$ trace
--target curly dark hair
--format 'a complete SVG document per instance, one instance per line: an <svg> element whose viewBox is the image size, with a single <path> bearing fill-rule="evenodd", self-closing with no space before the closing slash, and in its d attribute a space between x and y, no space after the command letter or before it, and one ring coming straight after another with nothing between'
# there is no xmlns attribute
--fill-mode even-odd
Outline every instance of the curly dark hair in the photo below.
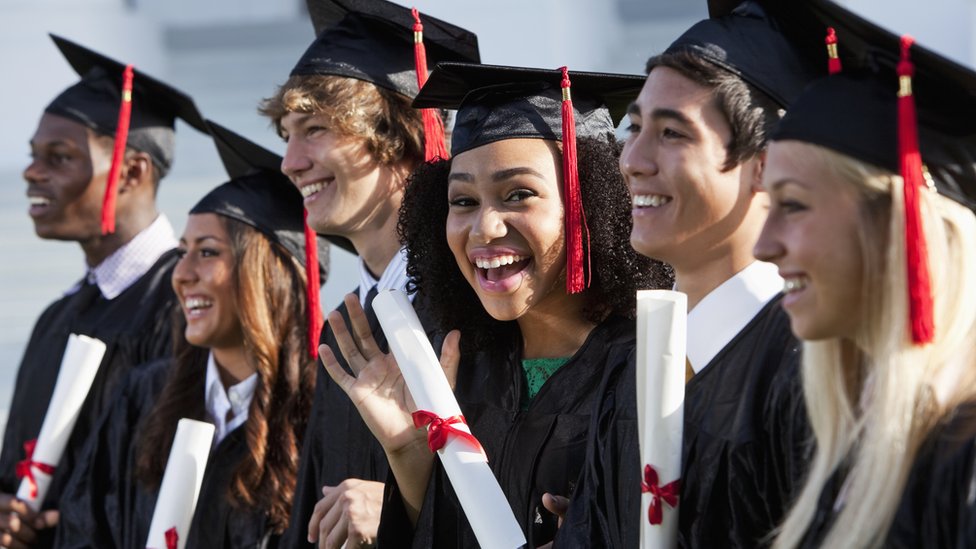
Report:
<svg viewBox="0 0 976 549"><path fill-rule="evenodd" d="M237 465L226 497L233 506L264 510L272 528L278 534L287 527L298 469L298 458L314 391L315 367L306 350L305 297L305 271L285 249L248 225L224 216L218 216L228 232L235 261L234 280L238 298L245 351L257 371L258 381L243 428L248 450ZM182 313L177 311L174 329L174 362L164 387L137 440L136 477L150 487L158 486L162 478L179 419L184 417L207 421L204 403L207 355L209 350L192 346L183 338L185 323Z"/></svg>
<svg viewBox="0 0 976 549"><path fill-rule="evenodd" d="M432 317L443 330L461 329L463 349L475 350L493 346L517 333L517 323L497 321L485 311L473 289L464 278L449 247L445 230L449 207L447 192L450 160L438 160L421 165L409 178L398 220L398 235L408 251L408 289L429 304ZM586 318L598 323L612 314L634 319L637 289L670 288L673 282L671 267L636 253L629 243L632 224L630 195L617 166L621 148L611 135L605 140L594 138L579 138L577 147L580 188L589 231L592 274L590 286L583 292Z"/></svg>

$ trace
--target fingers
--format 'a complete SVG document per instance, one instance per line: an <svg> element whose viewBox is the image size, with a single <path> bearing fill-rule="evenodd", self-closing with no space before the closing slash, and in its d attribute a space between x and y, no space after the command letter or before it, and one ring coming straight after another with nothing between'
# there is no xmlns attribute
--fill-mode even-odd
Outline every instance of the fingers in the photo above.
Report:
<svg viewBox="0 0 976 549"><path fill-rule="evenodd" d="M334 354L331 348L323 344L319 346L319 354L324 367L327 372L337 385L348 395L356 381L356 378L348 374L339 363Z"/></svg>
<svg viewBox="0 0 976 549"><path fill-rule="evenodd" d="M455 388L460 357L459 343L460 339L460 332L457 330L453 330L446 335L442 345L440 360L441 366L453 391Z"/></svg>
<svg viewBox="0 0 976 549"><path fill-rule="evenodd" d="M15 512L0 513L0 542L3 547L13 549L21 547L27 548L31 542L36 540L37 535L35 531L28 523L25 519Z"/></svg>
<svg viewBox="0 0 976 549"><path fill-rule="evenodd" d="M319 540L320 524L325 515L334 503L334 498L329 498L331 486L323 486L322 490L324 497L317 502L314 508L308 524L307 537L309 543L315 543Z"/></svg>
<svg viewBox="0 0 976 549"><path fill-rule="evenodd" d="M55 527L59 522L60 515L58 510L47 510L40 513L34 518L32 522L34 529L38 530Z"/></svg>
<svg viewBox="0 0 976 549"><path fill-rule="evenodd" d="M560 525L561 525L569 506L570 501L568 498L549 493L545 493L542 498L543 506L550 512L558 516Z"/></svg>
<svg viewBox="0 0 976 549"><path fill-rule="evenodd" d="M327 512L320 523L319 530L319 547L322 549L338 549L344 545L347 538L348 518L342 505L332 505Z"/></svg>
<svg viewBox="0 0 976 549"><path fill-rule="evenodd" d="M358 297L353 294L348 294L345 299L345 303L356 342L362 354L368 361L382 352L376 343L369 325L369 322L360 304Z"/></svg>
<svg viewBox="0 0 976 549"><path fill-rule="evenodd" d="M358 346L354 341L342 316L336 311L331 311L327 317L328 322L331 327L340 351L355 375L358 375L365 367L368 361L362 354Z"/></svg>

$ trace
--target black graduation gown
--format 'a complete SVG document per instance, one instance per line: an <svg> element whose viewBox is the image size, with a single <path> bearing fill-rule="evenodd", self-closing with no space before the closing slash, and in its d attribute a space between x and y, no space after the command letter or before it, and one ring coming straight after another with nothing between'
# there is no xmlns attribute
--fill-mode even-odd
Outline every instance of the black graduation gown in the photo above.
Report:
<svg viewBox="0 0 976 549"><path fill-rule="evenodd" d="M599 395L598 388L605 371L619 368L629 360L635 345L634 321L614 316L596 327L575 355L549 378L524 411L521 406L528 396L521 361L521 340L513 340L510 346L497 353L480 353L470 360L462 359L455 392L468 424L487 452L489 463L531 548L551 541L556 533L557 521L542 505L541 496L547 492L568 497L573 495L584 459L590 413ZM419 520L413 534L394 478L390 475L378 542L381 547L462 548L477 547L477 542L440 462L436 462Z"/></svg>
<svg viewBox="0 0 976 549"><path fill-rule="evenodd" d="M322 497L321 487L325 485L334 486L349 478L382 482L387 479L388 467L385 453L344 391L331 379L320 360L316 363L317 375L316 390L302 448L293 506L288 529L283 535L281 545L289 549L312 547L307 541L308 524L316 504ZM373 336L381 350L388 351L386 338L370 305L376 291L371 291L367 301L366 313ZM351 372L342 355L330 325L325 323L320 341L332 349L342 367ZM423 303L423 298L418 295L413 305L430 338L433 324ZM344 302L336 309L348 324L349 318Z"/></svg>
<svg viewBox="0 0 976 549"><path fill-rule="evenodd" d="M925 444L921 447L911 470L884 547L895 549L926 547L945 549L960 549L976 547L976 423L976 403L971 402L961 406L930 434ZM837 473L828 483L822 494L813 521L800 547L819 548L834 518L834 505L843 483L843 473ZM857 497L850 493L849 498Z"/></svg>
<svg viewBox="0 0 976 549"><path fill-rule="evenodd" d="M171 283L171 274L177 258L175 250L166 253L137 281L113 300L86 297L87 289L60 299L48 307L36 323L19 369L0 456L0 491L14 494L19 484L15 471L16 463L24 458L23 444L38 435L53 392L65 346L70 332L96 337L106 343L106 353L54 476L51 487L43 504L43 508L58 508L61 494L87 438L120 382L135 365L170 355L172 346L171 333L172 315L177 306ZM41 543L38 547L50 547L49 540Z"/></svg>
<svg viewBox="0 0 976 549"><path fill-rule="evenodd" d="M102 419L64 493L56 547L60 549L144 549L158 495L158 488L149 488L134 478L138 433L166 382L171 362L167 358L144 366L133 372L117 395L113 405ZM210 455L186 545L186 549L254 549L276 546L276 538L272 536L264 513L259 510L233 507L226 497L236 465L247 451L244 430L242 425L227 435ZM206 363L202 363L200 372L199 399L203 402Z"/></svg>
<svg viewBox="0 0 976 549"><path fill-rule="evenodd" d="M802 480L807 460L809 435L799 375L799 343L791 333L788 318L775 297L686 385L682 478L679 513L679 545L683 547L757 547L782 518ZM641 472L634 360L622 364L620 370L608 372L601 385L602 398L591 422L586 466L557 541L557 547L638 547L640 514Z"/></svg>

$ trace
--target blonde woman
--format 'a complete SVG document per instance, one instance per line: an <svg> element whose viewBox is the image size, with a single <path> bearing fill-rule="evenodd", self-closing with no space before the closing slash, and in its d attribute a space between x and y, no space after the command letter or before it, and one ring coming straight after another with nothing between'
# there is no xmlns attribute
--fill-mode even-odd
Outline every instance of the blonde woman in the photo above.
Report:
<svg viewBox="0 0 976 549"><path fill-rule="evenodd" d="M968 207L976 193L975 74L903 41L900 60L896 38L869 27L866 43L874 48L870 71L854 69L813 84L793 106L772 139L763 181L771 197L771 211L755 251L758 258L776 263L787 284L783 301L794 331L803 341L803 386L817 449L805 485L776 536L774 547L971 547L976 545L976 508L972 493L976 477L976 288L976 218ZM924 165L902 171L902 153L917 129ZM914 61L918 75L914 96L904 84L899 98L899 73L909 73ZM898 112L916 101L921 126ZM911 227L914 212L921 221L920 231Z"/></svg>

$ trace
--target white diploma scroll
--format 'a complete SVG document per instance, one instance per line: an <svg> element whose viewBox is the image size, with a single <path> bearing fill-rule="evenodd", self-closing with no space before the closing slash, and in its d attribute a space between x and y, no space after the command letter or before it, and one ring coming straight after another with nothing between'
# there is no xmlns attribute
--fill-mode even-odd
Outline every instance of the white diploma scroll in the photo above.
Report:
<svg viewBox="0 0 976 549"><path fill-rule="evenodd" d="M30 469L30 474L22 478L16 497L26 502L36 512L43 502L52 480L51 468L56 468L61 459L106 350L106 345L100 340L82 335L70 334L64 353L53 393L31 456L24 462Z"/></svg>
<svg viewBox="0 0 976 549"><path fill-rule="evenodd" d="M442 418L460 415L461 411L438 359L408 298L398 290L379 292L373 303L373 307L410 392L419 410L426 410ZM507 500L486 461L486 457L468 441L458 436L449 436L446 445L437 452L480 546L486 549L512 549L525 545L526 541ZM465 423L452 425L460 430L471 432Z"/></svg>
<svg viewBox="0 0 976 549"><path fill-rule="evenodd" d="M145 547L153 549L166 549L172 545L167 542L167 535L172 539L175 532L176 547L180 549L184 547L192 520L213 441L215 428L212 424L189 419L180 419L161 484Z"/></svg>
<svg viewBox="0 0 976 549"><path fill-rule="evenodd" d="M666 290L637 291L637 349L636 380L641 457L642 490L640 524L641 549L672 549L677 547L678 521L677 494L681 468L684 390L685 386L687 299L684 293ZM661 521L653 525L651 517L657 515Z"/></svg>

